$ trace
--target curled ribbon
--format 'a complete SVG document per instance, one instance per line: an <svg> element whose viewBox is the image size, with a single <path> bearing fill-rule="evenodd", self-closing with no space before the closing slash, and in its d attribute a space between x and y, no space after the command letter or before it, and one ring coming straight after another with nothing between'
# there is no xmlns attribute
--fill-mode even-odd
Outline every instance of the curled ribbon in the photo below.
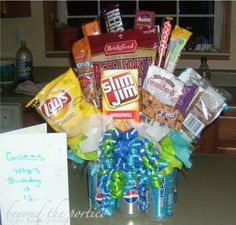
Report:
<svg viewBox="0 0 236 225"><path fill-rule="evenodd" d="M174 147L171 138L168 136L164 138L163 139L161 142L162 151L161 154L161 158L168 162L168 166L164 168L163 169L161 172L162 175L165 176L171 173L175 167L176 168L180 169L182 168L182 164L181 161L176 158L175 153Z"/></svg>
<svg viewBox="0 0 236 225"><path fill-rule="evenodd" d="M98 187L102 189L103 198L100 211L106 215L111 215L116 205L116 200L122 197L124 193L136 188L139 195L139 200L138 204L141 211L146 211L148 207L147 193L146 192L149 184L156 188L160 187L160 180L161 176L160 171L167 166L167 161L161 159L155 146L152 142L145 138L140 137L137 130L132 128L127 131L122 131L118 129L110 130L106 131L99 145L101 153L99 157L99 161L101 165L99 168L98 177Z"/></svg>

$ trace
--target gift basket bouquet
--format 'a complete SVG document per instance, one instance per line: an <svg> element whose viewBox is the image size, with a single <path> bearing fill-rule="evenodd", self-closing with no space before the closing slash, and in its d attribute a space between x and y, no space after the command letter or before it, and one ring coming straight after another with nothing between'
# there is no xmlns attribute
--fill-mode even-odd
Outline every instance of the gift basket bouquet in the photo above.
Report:
<svg viewBox="0 0 236 225"><path fill-rule="evenodd" d="M226 102L229 97L223 90L215 89L208 79L202 78L193 68L187 68L178 76L174 75L176 65L179 59L180 55L192 33L184 28L174 25L174 20L170 17L164 18L161 28L154 24L155 13L148 11L137 11L134 23L134 30L124 30L118 3L103 10L107 28L107 33L102 33L98 21L93 21L82 26L84 37L73 44L72 51L75 64L75 68L71 68L46 85L27 106L33 106L56 132L66 132L69 147L68 155L70 159L88 162L89 204L92 209L100 211L103 215L110 216L116 210L126 214L136 214L145 213L154 218L160 219L172 215L176 201L178 173L182 168L191 168L191 155L194 148L193 143L200 138L201 134L205 127L214 121L227 106Z"/></svg>

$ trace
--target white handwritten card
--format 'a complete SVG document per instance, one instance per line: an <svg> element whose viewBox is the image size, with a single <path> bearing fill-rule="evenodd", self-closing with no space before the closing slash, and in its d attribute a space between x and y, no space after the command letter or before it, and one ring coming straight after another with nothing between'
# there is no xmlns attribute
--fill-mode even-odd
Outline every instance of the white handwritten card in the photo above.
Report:
<svg viewBox="0 0 236 225"><path fill-rule="evenodd" d="M68 185L67 158L67 153L66 134L62 133L16 134L8 134L0 135L0 201L2 225L70 225L70 219Z"/></svg>
<svg viewBox="0 0 236 225"><path fill-rule="evenodd" d="M1 134L0 136L1 138L1 135L10 134L32 134L37 133L35 134L42 133L47 133L47 125L48 124L45 123L37 125L24 128L11 131L7 132Z"/></svg>

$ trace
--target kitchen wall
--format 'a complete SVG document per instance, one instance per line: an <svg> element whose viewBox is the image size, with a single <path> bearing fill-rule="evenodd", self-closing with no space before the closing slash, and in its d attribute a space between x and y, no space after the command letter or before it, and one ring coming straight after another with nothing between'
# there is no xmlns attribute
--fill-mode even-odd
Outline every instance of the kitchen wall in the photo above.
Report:
<svg viewBox="0 0 236 225"><path fill-rule="evenodd" d="M28 18L5 18L0 20L1 26L1 56L7 56L14 57L19 46L19 38L25 40L26 40L28 46L31 50L33 54L34 60L34 66L41 67L58 67L66 67L70 65L69 60L61 58L49 58L45 57L44 46L44 30L43 7L43 1L31 1L32 17ZM230 60L209 60L209 65L211 69L220 70L236 70L236 44L235 40L236 32L236 1L232 1L232 10L231 33L231 55ZM181 60L178 64L178 68L184 68L189 67L198 68L200 61L198 60Z"/></svg>

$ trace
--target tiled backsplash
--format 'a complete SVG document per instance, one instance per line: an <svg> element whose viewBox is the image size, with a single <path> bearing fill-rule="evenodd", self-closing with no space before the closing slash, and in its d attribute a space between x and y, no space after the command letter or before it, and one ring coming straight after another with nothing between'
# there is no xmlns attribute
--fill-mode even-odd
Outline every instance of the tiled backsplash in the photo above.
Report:
<svg viewBox="0 0 236 225"><path fill-rule="evenodd" d="M221 86L236 87L236 71L220 70L212 70L211 73L212 73L211 77L213 85L217 86ZM64 72L69 68L67 67L36 67L32 70L34 71L34 76L35 82L47 82L53 79L59 75ZM181 72L181 70L179 70L178 69L177 74Z"/></svg>

